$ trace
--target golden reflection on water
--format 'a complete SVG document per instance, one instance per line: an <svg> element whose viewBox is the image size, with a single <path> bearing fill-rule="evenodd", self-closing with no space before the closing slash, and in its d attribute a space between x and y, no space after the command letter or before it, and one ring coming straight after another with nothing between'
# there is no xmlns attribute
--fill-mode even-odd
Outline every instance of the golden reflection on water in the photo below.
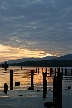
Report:
<svg viewBox="0 0 72 108"><path fill-rule="evenodd" d="M3 89L4 82L5 83L9 84L8 85L9 88L10 86L10 71L12 68L14 72L13 75L13 85L14 89L26 89L30 86L31 82L30 84L31 80L31 76L30 71L33 70L35 71L34 76L34 86L38 86L36 87L40 86L42 89L43 77L42 72L42 68L39 68L39 73L36 73L36 68L32 67L23 67L22 71L20 67L11 67L9 68L8 69L5 73L5 70L2 68L0 68L0 90ZM48 77L50 75L48 74L47 77L47 81L48 83L52 82L52 78L50 77ZM20 82L20 86L19 87L15 86L15 82ZM43 68L43 72L45 72L46 71L46 68ZM49 69L47 69L47 70L49 73Z"/></svg>

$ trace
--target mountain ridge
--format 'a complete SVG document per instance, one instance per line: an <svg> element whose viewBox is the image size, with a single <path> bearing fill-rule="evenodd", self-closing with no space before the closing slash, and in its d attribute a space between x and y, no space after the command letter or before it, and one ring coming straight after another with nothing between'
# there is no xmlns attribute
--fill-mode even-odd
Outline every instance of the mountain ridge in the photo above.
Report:
<svg viewBox="0 0 72 108"><path fill-rule="evenodd" d="M32 61L45 60L50 60L56 58L56 56L45 56L47 57L39 58L32 58L34 57L30 58L25 58L13 60L11 60L5 61L10 64L15 63L19 63L28 61ZM3 63L5 62L0 62Z"/></svg>
<svg viewBox="0 0 72 108"><path fill-rule="evenodd" d="M29 61L35 61L48 60L72 60L72 54L68 54L63 56L58 57L54 56L48 56L41 58L32 58L34 57L30 58L25 58L13 60L9 60L5 62L9 63L7 64L18 63ZM2 62L0 63L5 63L3 62Z"/></svg>
<svg viewBox="0 0 72 108"><path fill-rule="evenodd" d="M52 59L55 60L72 60L72 54L68 54L66 55L62 56Z"/></svg>

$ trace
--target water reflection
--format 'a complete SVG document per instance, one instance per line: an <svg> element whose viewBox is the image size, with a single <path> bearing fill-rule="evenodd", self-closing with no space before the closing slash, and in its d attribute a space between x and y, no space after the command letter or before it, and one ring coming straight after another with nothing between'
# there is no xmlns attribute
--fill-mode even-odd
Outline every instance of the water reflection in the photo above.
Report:
<svg viewBox="0 0 72 108"><path fill-rule="evenodd" d="M0 68L0 90L3 90L3 86L5 82L6 83L8 84L8 87L10 87L10 70L12 69L14 71L13 76L13 83L14 89L27 89L30 85L31 78L30 71L33 70L34 70L35 74L34 72L34 84L35 88L39 88L38 87L42 89L43 78L42 73L42 68L39 68L39 73L36 73L36 68L32 67L23 67L21 71L21 67L14 67L12 66L11 68L10 66L6 72L3 68ZM18 87L15 86L15 82L20 82L20 86ZM52 78L47 77L47 81L50 82L52 82ZM45 72L45 68L43 68L43 72ZM46 70L49 71L49 70L50 69Z"/></svg>

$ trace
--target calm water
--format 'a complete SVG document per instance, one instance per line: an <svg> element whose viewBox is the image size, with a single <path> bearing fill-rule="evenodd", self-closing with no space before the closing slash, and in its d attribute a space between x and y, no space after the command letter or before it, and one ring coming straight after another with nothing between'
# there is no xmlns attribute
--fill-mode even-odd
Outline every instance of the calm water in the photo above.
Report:
<svg viewBox="0 0 72 108"><path fill-rule="evenodd" d="M30 88L30 80L31 82L30 72L32 69L36 71L36 68L34 67L23 67L21 71L21 67L16 66L18 67L11 67L13 66L9 67L7 71L6 71L2 68L0 68L0 90L3 90L4 83L7 83L10 90L10 70L12 69L14 71L13 76L13 86L15 90L19 90L17 89L22 90L27 90L28 88L29 86ZM43 84L42 85L43 81L42 68L39 68L39 74L35 72L34 75L34 87L35 89L39 89L42 90ZM72 78L63 78L62 85L64 90L69 84L71 87L72 83ZM52 89L53 85L52 80L53 82L53 77L47 77L47 83L48 81L47 85L48 89ZM15 82L20 82L20 86L15 86ZM43 68L43 71L44 73L46 68ZM47 71L49 74L49 68L47 68Z"/></svg>
<svg viewBox="0 0 72 108"><path fill-rule="evenodd" d="M8 107L15 108L38 108L42 107L40 108L45 108L43 104L48 101L53 101L53 85L52 80L53 82L53 77L49 77L49 74L48 75L47 78L47 89L48 89L47 93L47 97L44 101L42 98L43 94L42 87L43 89L43 81L42 68L39 68L39 74L35 72L34 75L34 86L35 90L34 91L30 91L29 92L28 87L30 87L30 80L31 82L30 72L32 69L36 70L36 68L32 67L33 68L29 67L23 67L22 71L21 68L22 67L9 67L7 71L6 71L2 68L0 68L0 104L1 108L10 108ZM62 100L63 108L72 108L72 87L69 91L67 88L68 86L72 86L72 76L70 76L70 70L68 70L68 76L62 76L64 77L62 81ZM14 72L13 75L13 84L14 90L10 90L10 71L12 68ZM8 93L6 96L3 92L3 89L4 83L7 83L9 88ZM15 82L20 82L20 86L15 86ZM46 67L45 69L44 67L43 72L45 72ZM37 92L37 89L41 90L39 91L41 92ZM47 68L47 70L48 72L49 73L49 68ZM24 95L22 96L17 96L19 95ZM65 90L66 89L68 90Z"/></svg>

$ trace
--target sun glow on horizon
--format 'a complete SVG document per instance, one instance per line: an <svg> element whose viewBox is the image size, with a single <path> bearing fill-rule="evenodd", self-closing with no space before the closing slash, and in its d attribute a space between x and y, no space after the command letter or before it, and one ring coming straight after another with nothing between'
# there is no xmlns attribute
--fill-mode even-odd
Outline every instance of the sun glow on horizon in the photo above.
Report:
<svg viewBox="0 0 72 108"><path fill-rule="evenodd" d="M44 51L40 51L36 49L37 50L32 50L24 48L25 49L22 49L17 47L7 46L3 46L1 43L0 46L0 62L7 60L14 60L24 58L33 58L31 57L36 58L42 58L48 56L54 56L54 55L47 53Z"/></svg>

